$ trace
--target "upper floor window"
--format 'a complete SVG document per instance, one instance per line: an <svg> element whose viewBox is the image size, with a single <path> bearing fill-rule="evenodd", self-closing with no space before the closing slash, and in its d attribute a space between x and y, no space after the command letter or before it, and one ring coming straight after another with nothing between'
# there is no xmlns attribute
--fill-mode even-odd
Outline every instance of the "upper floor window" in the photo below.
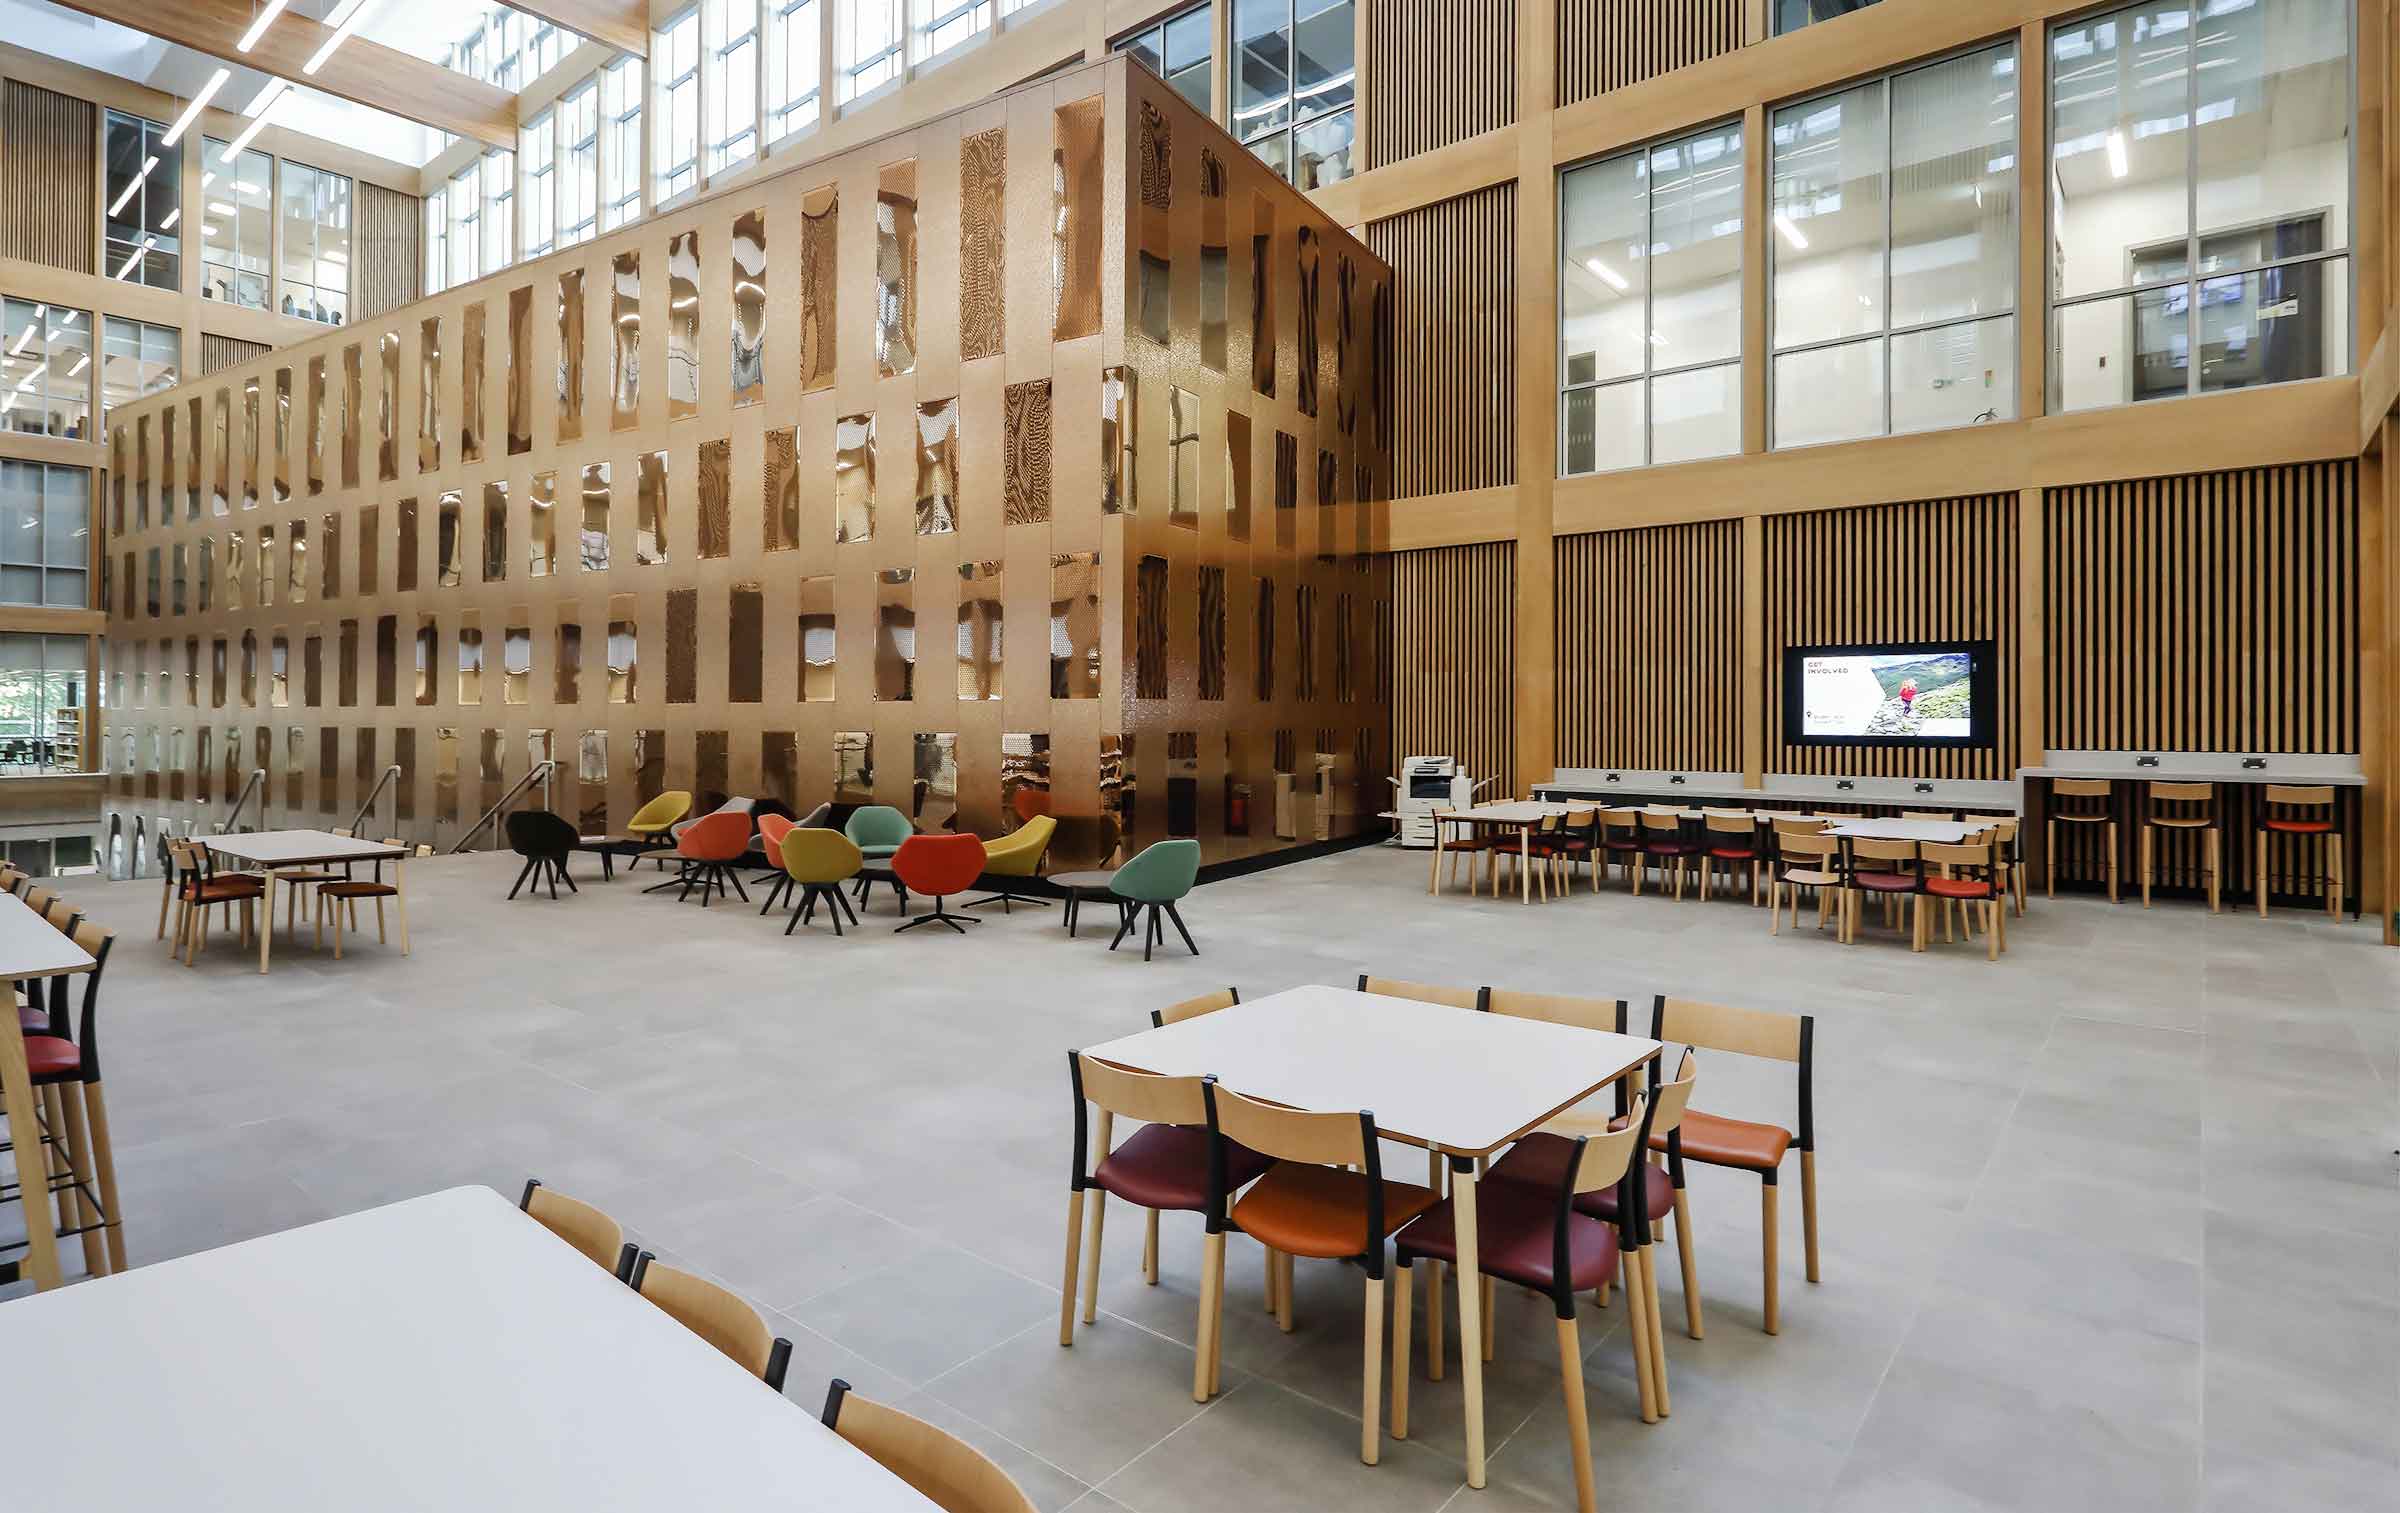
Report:
<svg viewBox="0 0 2400 1513"><path fill-rule="evenodd" d="M821 19L820 0L769 0L769 21L766 135L771 143L816 124L820 114Z"/></svg>
<svg viewBox="0 0 2400 1513"><path fill-rule="evenodd" d="M423 251L422 282L427 295L441 292L448 284L448 247L447 190L446 185L425 195L420 206L423 230Z"/></svg>
<svg viewBox="0 0 2400 1513"><path fill-rule="evenodd" d="M2016 335L2018 73L2013 43L1938 62L1776 110L1772 116L1771 218L1772 445L1790 447L2012 419L2016 414Z"/></svg>
<svg viewBox="0 0 2400 1513"><path fill-rule="evenodd" d="M557 179L556 137L555 133L557 110L546 111L519 131L519 160L524 169L523 215L526 258L534 258L549 252L554 245Z"/></svg>
<svg viewBox="0 0 2400 1513"><path fill-rule="evenodd" d="M180 333L176 328L110 315L104 320L100 382L104 424L108 413L118 405L170 388L177 382L180 364Z"/></svg>
<svg viewBox="0 0 2400 1513"><path fill-rule="evenodd" d="M1744 143L1739 121L1572 169L1561 176L1561 471L1573 474L1733 454L1742 443L1741 369Z"/></svg>
<svg viewBox="0 0 2400 1513"><path fill-rule="evenodd" d="M603 178L602 229L612 229L631 220L641 212L642 61L630 56L621 56L601 75L601 119L604 138L600 161Z"/></svg>
<svg viewBox="0 0 2400 1513"><path fill-rule="evenodd" d="M554 112L559 179L557 245L568 247L595 235L598 194L598 80L590 80L563 98Z"/></svg>
<svg viewBox="0 0 2400 1513"><path fill-rule="evenodd" d="M899 78L903 66L901 0L849 0L837 7L836 70L838 103L846 103Z"/></svg>
<svg viewBox="0 0 2400 1513"><path fill-rule="evenodd" d="M90 473L86 468L0 458L0 604L89 608L87 581L89 554Z"/></svg>
<svg viewBox="0 0 2400 1513"><path fill-rule="evenodd" d="M270 265L272 158L265 152L246 148L229 165L224 159L229 143L204 138L202 257L202 297L253 308L267 309Z"/></svg>
<svg viewBox="0 0 2400 1513"><path fill-rule="evenodd" d="M93 385L91 324L88 312L9 297L0 308L0 397L0 415L5 415L8 430L29 434L78 439L86 434Z"/></svg>
<svg viewBox="0 0 2400 1513"><path fill-rule="evenodd" d="M1205 2L1116 40L1114 50L1132 54L1157 72L1202 113L1213 115L1212 95L1213 31L1211 5Z"/></svg>
<svg viewBox="0 0 2400 1513"><path fill-rule="evenodd" d="M1775 0L1776 30L1779 34L1799 29L1808 25L1867 8L1878 0Z"/></svg>
<svg viewBox="0 0 2400 1513"><path fill-rule="evenodd" d="M706 92L708 97L707 172L714 174L755 155L758 149L759 0L703 0L704 38L707 66Z"/></svg>
<svg viewBox="0 0 2400 1513"><path fill-rule="evenodd" d="M1355 41L1352 0L1234 0L1232 126L1235 136L1298 188L1311 189L1351 176L1354 129Z"/></svg>
<svg viewBox="0 0 2400 1513"><path fill-rule="evenodd" d="M652 57L657 66L657 119L654 126L656 165L656 198L660 203L696 186L698 179L700 15L697 6L666 24L654 37Z"/></svg>
<svg viewBox="0 0 2400 1513"><path fill-rule="evenodd" d="M449 181L445 192L448 214L446 287L457 287L481 277L480 261L482 250L481 225L482 216L481 160L469 165Z"/></svg>
<svg viewBox="0 0 2400 1513"><path fill-rule="evenodd" d="M2351 195L2352 31L2349 0L2169 0L2062 24L2051 31L2051 404L2065 411L2346 373L2352 362L2351 271L2347 255Z"/></svg>
<svg viewBox="0 0 2400 1513"><path fill-rule="evenodd" d="M347 297L352 246L351 221L353 189L351 178L287 161L281 165L282 239L282 296L278 307L283 313L328 324L341 325L347 317Z"/></svg>
<svg viewBox="0 0 2400 1513"><path fill-rule="evenodd" d="M992 0L914 0L916 12L917 54L918 58L932 58L974 38L990 28L993 18Z"/></svg>
<svg viewBox="0 0 2400 1513"><path fill-rule="evenodd" d="M182 145L162 146L166 126L112 109L106 113L106 162L105 269L113 279L174 290L180 282L180 197L182 181Z"/></svg>
<svg viewBox="0 0 2400 1513"><path fill-rule="evenodd" d="M481 159L482 203L480 220L483 244L479 267L481 273L496 272L514 262L515 222L515 154L495 148L486 152Z"/></svg>

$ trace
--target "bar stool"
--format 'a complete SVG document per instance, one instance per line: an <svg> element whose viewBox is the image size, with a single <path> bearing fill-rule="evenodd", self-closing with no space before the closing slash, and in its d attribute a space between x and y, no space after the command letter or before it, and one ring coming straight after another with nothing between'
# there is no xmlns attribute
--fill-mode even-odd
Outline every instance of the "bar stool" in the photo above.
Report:
<svg viewBox="0 0 2400 1513"><path fill-rule="evenodd" d="M2117 825L2111 805L2112 784L2107 780L2059 778L2052 781L2050 810L2046 824L2046 884L2049 896L2055 898L2058 857L2058 824L2103 825L2105 838L2105 874L2111 903L2119 901Z"/></svg>
<svg viewBox="0 0 2400 1513"><path fill-rule="evenodd" d="M2211 913L2220 912L2221 835L2216 816L2216 789L2212 783L2151 782L2147 786L2150 810L2143 823L2141 841L2141 883L2144 908L2151 906L2159 830L2203 833L2202 867L2206 875Z"/></svg>
<svg viewBox="0 0 2400 1513"><path fill-rule="evenodd" d="M2334 789L2330 786L2266 785L2262 795L2260 824L2256 840L2255 896L2258 913L2264 918L2268 909L2270 839L2276 834L2323 838L2325 848L2321 883L2328 917L2339 919L2344 891L2342 838L2334 821Z"/></svg>

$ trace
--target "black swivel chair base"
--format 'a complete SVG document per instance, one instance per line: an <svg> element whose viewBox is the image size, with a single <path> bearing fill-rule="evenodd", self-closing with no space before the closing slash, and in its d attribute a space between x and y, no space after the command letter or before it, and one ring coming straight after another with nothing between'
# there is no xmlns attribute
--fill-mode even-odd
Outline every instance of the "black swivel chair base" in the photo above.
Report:
<svg viewBox="0 0 2400 1513"><path fill-rule="evenodd" d="M1197 957L1198 951L1174 903L1142 903L1128 901L1120 927L1110 946L1112 952L1133 928L1136 920L1146 914L1144 948L1144 961L1151 961L1153 947L1163 941L1161 922L1162 913L1172 922L1191 954Z"/></svg>
<svg viewBox="0 0 2400 1513"><path fill-rule="evenodd" d="M507 899L514 901L529 879L537 890L547 881L550 897L554 900L558 897L557 888L559 882L564 881L572 893L580 890L566 871L564 857L538 856L530 859L521 871Z"/></svg>
<svg viewBox="0 0 2400 1513"><path fill-rule="evenodd" d="M965 934L963 926L983 923L981 919L952 913L944 907L944 896L935 896L933 912L895 927L894 933L900 933L926 925L938 923L946 925L956 933Z"/></svg>
<svg viewBox="0 0 2400 1513"><path fill-rule="evenodd" d="M694 886L700 887L703 907L708 907L712 891L719 896L725 896L729 883L733 894L747 902L747 892L731 866L723 862L686 862L681 873L676 877L644 889L645 893L659 892L669 888L679 888L677 902L687 901Z"/></svg>
<svg viewBox="0 0 2400 1513"><path fill-rule="evenodd" d="M794 900L785 932L788 937L799 923L809 922L820 899L825 900L837 937L843 934L842 920L846 915L854 926L859 921L849 902L842 894L837 883L806 883L800 897Z"/></svg>
<svg viewBox="0 0 2400 1513"><path fill-rule="evenodd" d="M1032 906L1049 907L1055 900L1018 891L1004 885L994 892L980 898L968 901L963 907L968 908L984 907L994 903L1002 904L1005 913L1012 912L1010 905L1014 902L1025 902Z"/></svg>

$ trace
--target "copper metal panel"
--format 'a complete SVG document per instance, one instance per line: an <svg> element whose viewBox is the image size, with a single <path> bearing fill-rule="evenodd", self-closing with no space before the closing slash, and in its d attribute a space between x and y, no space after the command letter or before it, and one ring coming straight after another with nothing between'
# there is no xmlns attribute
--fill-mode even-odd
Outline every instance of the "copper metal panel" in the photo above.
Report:
<svg viewBox="0 0 2400 1513"><path fill-rule="evenodd" d="M1053 554L1049 636L1050 696L1053 700L1097 699L1100 693L1101 671L1100 633L1102 580L1098 553Z"/></svg>
<svg viewBox="0 0 2400 1513"><path fill-rule="evenodd" d="M417 466L419 473L439 471L441 464L440 396L442 357L441 318L429 315L420 322L420 352L418 360L419 394L419 440Z"/></svg>
<svg viewBox="0 0 2400 1513"><path fill-rule="evenodd" d="M528 577L536 579L547 577L556 572L556 474L553 470L533 474L528 496Z"/></svg>
<svg viewBox="0 0 2400 1513"><path fill-rule="evenodd" d="M796 695L801 702L828 703L836 701L839 644L834 579L829 575L803 577L799 583L799 606L797 634L799 684Z"/></svg>
<svg viewBox="0 0 2400 1513"><path fill-rule="evenodd" d="M919 404L916 416L916 463L915 518L916 532L919 536L955 533L959 527L957 512L959 401L954 397Z"/></svg>
<svg viewBox="0 0 2400 1513"><path fill-rule="evenodd" d="M765 394L765 351L767 320L767 255L766 222L763 210L749 210L735 219L731 240L732 317L731 326L731 374L732 404L737 408L762 402Z"/></svg>
<svg viewBox="0 0 2400 1513"><path fill-rule="evenodd" d="M872 413L839 417L835 426L834 488L833 495L836 543L862 542L872 540L875 518L875 458L876 418Z"/></svg>
<svg viewBox="0 0 2400 1513"><path fill-rule="evenodd" d="M557 422L558 440L562 442L581 440L583 433L583 411L585 380L585 351L584 270L578 266L560 271L558 285L559 336L556 375Z"/></svg>
<svg viewBox="0 0 2400 1513"><path fill-rule="evenodd" d="M306 491L312 497L321 493L324 487L328 397L324 356L309 359L306 369L306 452L304 470ZM171 466L175 455L173 432L175 410L170 406L163 413L167 429L164 449Z"/></svg>
<svg viewBox="0 0 2400 1513"><path fill-rule="evenodd" d="M879 701L905 701L913 698L916 655L916 628L914 570L908 567L881 570L876 577L876 631L874 647L874 697Z"/></svg>
<svg viewBox="0 0 2400 1513"><path fill-rule="evenodd" d="M874 738L872 732L836 731L832 738L835 760L835 803L864 804L875 802Z"/></svg>
<svg viewBox="0 0 2400 1513"><path fill-rule="evenodd" d="M507 453L512 456L528 453L533 445L531 403L532 317L532 287L528 285L509 291L505 358Z"/></svg>
<svg viewBox="0 0 2400 1513"><path fill-rule="evenodd" d="M838 194L831 184L808 191L802 198L800 372L802 393L832 388L836 377Z"/></svg>
<svg viewBox="0 0 2400 1513"><path fill-rule="evenodd" d="M785 427L768 431L764 436L763 495L763 550L770 552L791 550L800 546L800 503L796 427Z"/></svg>
<svg viewBox="0 0 2400 1513"><path fill-rule="evenodd" d="M637 566L663 565L667 562L668 498L668 454L664 449L640 454L637 459L637 514L635 540L635 561Z"/></svg>
<svg viewBox="0 0 2400 1513"><path fill-rule="evenodd" d="M758 581L743 581L731 585L727 621L726 665L727 703L755 704L763 701L764 597Z"/></svg>
<svg viewBox="0 0 2400 1513"><path fill-rule="evenodd" d="M1003 697L1004 563L988 560L961 564L956 646L957 670L957 697L962 701L998 701Z"/></svg>
<svg viewBox="0 0 2400 1513"><path fill-rule="evenodd" d="M672 236L668 244L669 308L666 326L667 342L666 394L668 419L672 420L696 416L699 406L699 232L688 228Z"/></svg>
<svg viewBox="0 0 2400 1513"><path fill-rule="evenodd" d="M442 492L438 500L436 550L436 587L445 589L459 587L463 581L465 543L463 539L463 499L460 490L450 489Z"/></svg>
<svg viewBox="0 0 2400 1513"><path fill-rule="evenodd" d="M1054 113L1054 205L1051 264L1054 304L1053 340L1063 342L1097 334L1101 327L1102 302L1101 269L1105 193L1104 98L1095 96L1058 106Z"/></svg>
<svg viewBox="0 0 2400 1513"><path fill-rule="evenodd" d="M698 555L704 559L727 557L731 549L731 441L725 437L702 443L699 449L697 477L698 497Z"/></svg>
<svg viewBox="0 0 2400 1513"><path fill-rule="evenodd" d="M880 375L889 378L913 372L916 365L917 325L917 176L914 158L884 165L879 173L875 231L876 353Z"/></svg>
<svg viewBox="0 0 2400 1513"><path fill-rule="evenodd" d="M611 566L610 520L611 486L611 463L601 462L585 464L580 489L580 523L578 537L578 553L581 569L586 572L605 571Z"/></svg>
<svg viewBox="0 0 2400 1513"><path fill-rule="evenodd" d="M1162 700L1169 698L1168 673L1168 562L1163 556L1144 555L1137 565L1135 602L1136 698Z"/></svg>
<svg viewBox="0 0 2400 1513"><path fill-rule="evenodd" d="M292 436L292 382L290 368L279 368L275 375L273 427L272 502L278 506L287 504L291 496L290 460ZM142 447L144 468L148 463L148 444L145 436ZM161 505L162 524L168 513L163 499Z"/></svg>
<svg viewBox="0 0 2400 1513"><path fill-rule="evenodd" d="M669 589L666 596L666 702L671 705L695 703L698 695L698 589L686 587Z"/></svg>
<svg viewBox="0 0 2400 1513"><path fill-rule="evenodd" d="M1006 216L1006 129L997 127L962 137L960 152L959 337L961 358L968 360L1001 355L1004 340L1007 273Z"/></svg>
<svg viewBox="0 0 2400 1513"><path fill-rule="evenodd" d="M1011 525L1049 522L1051 515L1052 444L1051 435L1052 384L1048 378L1007 385L1004 401L1006 440L1004 497L1005 521Z"/></svg>
<svg viewBox="0 0 2400 1513"><path fill-rule="evenodd" d="M1135 466L1136 376L1134 369L1122 366L1103 369L1100 387L1101 509L1104 514L1127 513L1134 511L1137 475Z"/></svg>
<svg viewBox="0 0 2400 1513"><path fill-rule="evenodd" d="M611 429L613 433L633 429L639 424L640 346L640 254L637 248L618 252L613 259L609 326L611 346L610 390L611 394Z"/></svg>
<svg viewBox="0 0 2400 1513"><path fill-rule="evenodd" d="M1226 569L1220 565L1204 564L1198 568L1198 588L1197 687L1199 699L1205 702L1222 702L1227 696L1227 632Z"/></svg>
<svg viewBox="0 0 2400 1513"><path fill-rule="evenodd" d="M918 732L913 736L912 817L919 832L936 833L951 828L958 809L957 734L948 732Z"/></svg>
<svg viewBox="0 0 2400 1513"><path fill-rule="evenodd" d="M504 480L487 481L483 490L483 532L482 582L490 583L504 582L507 578L508 556L508 487Z"/></svg>
<svg viewBox="0 0 2400 1513"><path fill-rule="evenodd" d="M1303 224L1295 228L1297 267L1296 277L1297 369L1296 401L1301 414L1312 417L1318 414L1318 370L1320 358L1318 332L1321 252L1316 229Z"/></svg>
<svg viewBox="0 0 2400 1513"><path fill-rule="evenodd" d="M468 304L462 313L460 364L461 402L460 462L469 464L483 461L485 418L484 374L486 350L484 302L476 301Z"/></svg>

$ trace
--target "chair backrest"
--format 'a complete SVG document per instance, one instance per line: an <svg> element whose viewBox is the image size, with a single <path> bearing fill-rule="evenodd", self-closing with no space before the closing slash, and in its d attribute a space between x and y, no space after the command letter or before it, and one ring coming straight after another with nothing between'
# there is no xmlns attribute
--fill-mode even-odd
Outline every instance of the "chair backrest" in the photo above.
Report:
<svg viewBox="0 0 2400 1513"><path fill-rule="evenodd" d="M1577 1195L1619 1185L1631 1167L1637 1147L1643 1140L1642 1101L1638 1095L1621 1128L1572 1134L1576 1149L1575 1157L1567 1163L1563 1200L1570 1202Z"/></svg>
<svg viewBox="0 0 2400 1513"><path fill-rule="evenodd" d="M1903 810L1901 818L1916 821L1951 822L1956 820L1956 811L1931 811Z"/></svg>
<svg viewBox="0 0 2400 1513"><path fill-rule="evenodd" d="M1919 842L1881 839L1866 837L1855 837L1848 840L1850 855L1854 864L1864 862L1913 863L1918 857Z"/></svg>
<svg viewBox="0 0 2400 1513"><path fill-rule="evenodd" d="M724 861L738 857L746 851L751 832L751 819L747 811L718 811L692 823L679 837L676 848L678 855L697 861Z"/></svg>
<svg viewBox="0 0 2400 1513"><path fill-rule="evenodd" d="M38 914L45 914L51 903L57 896L45 887L37 884L28 888L23 897L26 905Z"/></svg>
<svg viewBox="0 0 2400 1513"><path fill-rule="evenodd" d="M1199 843L1193 839L1171 839L1154 842L1116 871L1110 885L1113 893L1140 903L1169 903L1183 898L1194 887L1201 856Z"/></svg>
<svg viewBox="0 0 2400 1513"><path fill-rule="evenodd" d="M1681 1000L1659 995L1654 1001L1651 1037L1692 1047L1793 1063L1797 1070L1797 1114L1795 1144L1804 1150L1813 1150L1813 1016Z"/></svg>
<svg viewBox="0 0 2400 1513"><path fill-rule="evenodd" d="M1679 1058L1672 1078L1662 1081L1650 1090L1650 1136L1657 1137L1671 1135L1679 1128L1696 1082L1697 1056L1693 1048L1686 1044Z"/></svg>
<svg viewBox="0 0 2400 1513"><path fill-rule="evenodd" d="M863 858L858 846L840 831L796 826L786 833L780 848L781 862L787 874L796 881L824 883L840 882L855 875L863 865Z"/></svg>
<svg viewBox="0 0 2400 1513"><path fill-rule="evenodd" d="M1919 847L1919 855L1924 864L1930 867L1946 866L1955 869L1988 872L1993 863L1993 844L1988 841L1971 841L1966 843L1952 844L1926 842Z"/></svg>
<svg viewBox="0 0 2400 1513"><path fill-rule="evenodd" d="M1654 833L1675 836L1680 834L1682 823L1681 811L1670 808L1645 808L1639 812L1640 826L1645 835Z"/></svg>
<svg viewBox="0 0 2400 1513"><path fill-rule="evenodd" d="M1294 1109L1255 1100L1220 1086L1211 1079L1205 1083L1209 1120L1215 1131L1262 1154L1278 1159L1327 1166L1371 1166L1380 1172L1372 1112L1325 1112Z"/></svg>
<svg viewBox="0 0 2400 1513"><path fill-rule="evenodd" d="M1622 1033L1626 1028L1628 1005L1624 1000L1538 994L1485 987L1486 1005L1492 1013L1594 1030Z"/></svg>
<svg viewBox="0 0 2400 1513"><path fill-rule="evenodd" d="M2157 781L2147 784L2147 792L2155 815L2160 818L2177 819L2213 819L2216 807L2216 788L2214 784L2202 782L2175 782Z"/></svg>
<svg viewBox="0 0 2400 1513"><path fill-rule="evenodd" d="M333 829L329 833L337 837L346 838L352 838L356 835L353 828L345 826Z"/></svg>
<svg viewBox="0 0 2400 1513"><path fill-rule="evenodd" d="M54 896L42 913L44 920L63 933L71 933L73 924L81 915L63 896Z"/></svg>
<svg viewBox="0 0 2400 1513"><path fill-rule="evenodd" d="M771 858L780 859L782 841L795 826L795 822L787 816L769 813L756 815L755 822L756 835L765 854Z"/></svg>
<svg viewBox="0 0 2400 1513"><path fill-rule="evenodd" d="M631 1282L638 1292L743 1368L780 1392L791 1349L790 1342L776 1338L755 1310L733 1292L681 1269L656 1263L652 1252L642 1251L635 1262Z"/></svg>
<svg viewBox="0 0 2400 1513"><path fill-rule="evenodd" d="M670 790L661 793L642 805L627 823L628 832L647 833L663 830L686 815L692 807L692 796L688 791Z"/></svg>
<svg viewBox="0 0 2400 1513"><path fill-rule="evenodd" d="M912 891L936 898L966 890L982 874L986 853L982 840L971 833L949 834L913 834L903 841L891 859L892 872Z"/></svg>
<svg viewBox="0 0 2400 1513"><path fill-rule="evenodd" d="M1813 835L1822 833L1830 822L1821 818L1810 816L1779 816L1772 822L1778 838L1796 835Z"/></svg>
<svg viewBox="0 0 2400 1513"><path fill-rule="evenodd" d="M622 1226L605 1212L590 1204L544 1187L537 1178L529 1178L521 1195L520 1209L596 1264L625 1280L628 1268Z"/></svg>
<svg viewBox="0 0 2400 1513"><path fill-rule="evenodd" d="M1838 858L1840 850L1839 838L1816 831L1783 831L1779 829L1778 842L1781 853L1787 861L1806 859L1824 861Z"/></svg>
<svg viewBox="0 0 2400 1513"><path fill-rule="evenodd" d="M1713 834L1738 835L1745 838L1754 838L1756 834L1756 824L1747 813L1729 814L1711 812L1704 815L1706 829Z"/></svg>
<svg viewBox="0 0 2400 1513"><path fill-rule="evenodd" d="M821 1417L824 1424L946 1513L1038 1513L1035 1505L999 1466L963 1440L906 1413L854 1394L845 1380L833 1379Z"/></svg>
<svg viewBox="0 0 2400 1513"><path fill-rule="evenodd" d="M1563 820L1564 827L1569 830L1588 831L1594 827L1598 813L1596 808L1570 808Z"/></svg>
<svg viewBox="0 0 2400 1513"><path fill-rule="evenodd" d="M1482 1010L1488 1007L1489 989L1438 986L1362 974L1357 979L1356 990L1360 992L1409 999L1464 1009Z"/></svg>
<svg viewBox="0 0 2400 1513"><path fill-rule="evenodd" d="M1153 1010L1150 1015L1154 1029L1204 1015L1238 1004L1240 1000L1237 988L1229 987L1184 1000L1163 1009Z"/></svg>
<svg viewBox="0 0 2400 1513"><path fill-rule="evenodd" d="M1639 815L1636 811L1624 809L1608 809L1601 811L1600 820L1603 830L1639 830Z"/></svg>
<svg viewBox="0 0 2400 1513"><path fill-rule="evenodd" d="M2323 807L2333 804L2335 789L2329 785L2281 785L2269 784L2263 788L2263 802L2269 805L2304 807Z"/></svg>
<svg viewBox="0 0 2400 1513"><path fill-rule="evenodd" d="M1071 1082L1079 1102L1087 1102L1109 1113L1144 1122L1189 1126L1205 1123L1207 1115L1201 1079L1197 1076L1165 1076L1139 1072L1077 1052L1069 1054Z"/></svg>
<svg viewBox="0 0 2400 1513"><path fill-rule="evenodd" d="M823 801L796 822L798 828L827 828L833 808L831 801Z"/></svg>
<svg viewBox="0 0 2400 1513"><path fill-rule="evenodd" d="M560 857L573 850L579 837L575 826L563 817L546 810L523 810L508 815L506 825L508 842L512 851L526 857Z"/></svg>
<svg viewBox="0 0 2400 1513"><path fill-rule="evenodd" d="M2106 817L2113 802L2113 783L2104 779L2057 778L2050 783L2051 811L2055 817L2074 819L2094 820Z"/></svg>
<svg viewBox="0 0 2400 1513"><path fill-rule="evenodd" d="M858 846L899 846L915 833L910 821L899 809L884 805L866 805L853 812L844 825L844 833Z"/></svg>

